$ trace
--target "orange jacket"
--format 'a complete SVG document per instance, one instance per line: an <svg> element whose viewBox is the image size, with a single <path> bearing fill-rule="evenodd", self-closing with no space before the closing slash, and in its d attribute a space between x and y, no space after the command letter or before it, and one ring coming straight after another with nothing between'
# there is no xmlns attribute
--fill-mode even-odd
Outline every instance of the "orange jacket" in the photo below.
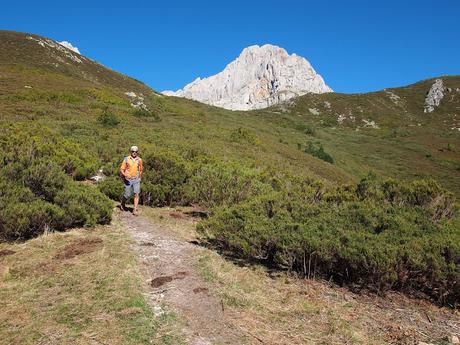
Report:
<svg viewBox="0 0 460 345"><path fill-rule="evenodd" d="M141 158L139 157L134 158L131 156L127 156L123 161L120 167L120 171L122 175L129 179L138 178L136 177L141 177L143 170L143 163Z"/></svg>

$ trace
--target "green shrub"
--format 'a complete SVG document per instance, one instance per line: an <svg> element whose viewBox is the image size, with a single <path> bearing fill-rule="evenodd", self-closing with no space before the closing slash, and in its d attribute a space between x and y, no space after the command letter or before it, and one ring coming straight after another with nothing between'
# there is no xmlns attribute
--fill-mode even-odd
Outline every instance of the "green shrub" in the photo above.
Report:
<svg viewBox="0 0 460 345"><path fill-rule="evenodd" d="M150 110L141 108L138 108L133 111L133 115L140 118L152 118L157 121L159 121L161 120L160 116L156 113Z"/></svg>
<svg viewBox="0 0 460 345"><path fill-rule="evenodd" d="M402 128L398 127L399 128L394 128L388 131L390 132L386 135L386 137L393 138L404 137L408 137L412 135L413 133L414 132L406 128Z"/></svg>
<svg viewBox="0 0 460 345"><path fill-rule="evenodd" d="M334 163L334 161L331 155L324 151L322 144L314 144L311 142L309 142L307 147L305 148L304 152L312 155L322 160L332 164Z"/></svg>
<svg viewBox="0 0 460 345"><path fill-rule="evenodd" d="M4 240L29 238L37 235L47 230L63 230L70 227L79 226L89 226L98 223L104 223L110 221L112 208L110 200L96 189L86 185L80 185L71 178L78 177L76 171L80 168L79 163L83 164L82 168L89 171L91 166L97 166L96 162L78 146L70 143L43 127L32 128L23 128L19 125L2 125L0 136L0 239Z"/></svg>
<svg viewBox="0 0 460 345"><path fill-rule="evenodd" d="M112 206L110 201L96 189L89 186L79 185L64 174L60 176L64 179L54 183L50 183L49 176L59 176L59 170L55 170L51 173L47 173L42 180L38 179L33 175L27 174L22 178L18 177L15 181L6 178L3 168L0 172L1 177L0 186L3 190L0 194L0 239L6 240L15 239L26 239L37 235L47 230L63 230L67 228L78 226L91 226L97 223L107 223L111 218ZM41 167L32 165L31 170L35 172L40 171Z"/></svg>
<svg viewBox="0 0 460 345"><path fill-rule="evenodd" d="M112 90L108 89L97 89L93 88L95 89L89 89L87 92L93 97L104 104L108 104L125 106L129 106L130 104L127 100L115 94Z"/></svg>
<svg viewBox="0 0 460 345"><path fill-rule="evenodd" d="M0 240L25 239L38 235L47 230L62 230L61 221L64 211L57 206L38 199L26 203L18 202L12 198L6 200L9 204L0 203L2 207L0 211Z"/></svg>
<svg viewBox="0 0 460 345"><path fill-rule="evenodd" d="M117 176L111 176L107 177L98 183L98 187L101 192L111 199L118 201L120 201L124 191L124 188L122 180Z"/></svg>
<svg viewBox="0 0 460 345"><path fill-rule="evenodd" d="M92 152L87 151L79 145L63 138L61 136L42 126L29 124L18 123L16 124L4 124L0 126L0 166L5 165L19 164L18 169L21 170L26 168L33 162L40 160L48 160L53 162L67 174L75 179L80 180L88 177L98 169L99 163L97 159Z"/></svg>
<svg viewBox="0 0 460 345"><path fill-rule="evenodd" d="M144 204L151 206L159 206L170 205L176 203L182 203L184 199L184 187L186 182L190 175L190 168L188 164L183 158L173 151L156 151L151 153L147 152L143 157L145 172L142 181L141 194Z"/></svg>
<svg viewBox="0 0 460 345"><path fill-rule="evenodd" d="M231 132L230 136L230 140L234 142L243 143L249 143L255 145L260 145L260 140L255 133L251 130L247 129L248 128L239 127Z"/></svg>
<svg viewBox="0 0 460 345"><path fill-rule="evenodd" d="M452 218L456 210L454 194L440 187L438 183L432 179L428 180L417 180L408 182L392 179L382 181L372 174L368 174L357 186L357 194L362 200L369 199L373 199L383 203L388 202L398 206L404 206L406 205L421 208L431 216L433 220L440 220L446 218Z"/></svg>
<svg viewBox="0 0 460 345"><path fill-rule="evenodd" d="M333 279L340 284L350 284L380 292L390 289L398 289L404 291L419 291L439 302L453 305L460 302L459 282L460 274L460 233L458 229L458 220L453 219L450 206L444 209L445 202L434 202L437 206L444 205L432 212L434 200L450 199L430 181L414 181L405 189L398 189L398 195L394 194L396 184L393 180L382 181L368 177L355 186L345 186L341 188L326 188L316 180L291 179L289 184L285 179L278 192L269 192L248 198L239 203L216 208L209 219L199 224L198 230L221 245L222 248L247 259L256 260L310 277L315 275Z"/></svg>
<svg viewBox="0 0 460 345"><path fill-rule="evenodd" d="M262 175L257 170L245 168L234 164L213 163L209 163L197 167L187 185L187 191L189 199L206 207L212 208L216 206L227 205L232 205L245 200L254 195L271 190L271 186L262 180Z"/></svg>
<svg viewBox="0 0 460 345"><path fill-rule="evenodd" d="M314 136L316 131L314 127L308 124L302 123L298 123L294 125L295 129L307 135L309 135Z"/></svg>
<svg viewBox="0 0 460 345"><path fill-rule="evenodd" d="M98 189L74 183L71 183L58 193L53 202L64 210L64 215L61 221L62 228L81 226L93 226L97 224L105 224L111 221L112 204L109 199L98 190Z"/></svg>
<svg viewBox="0 0 460 345"><path fill-rule="evenodd" d="M324 127L336 127L338 124L338 122L336 118L334 117L326 117L328 118L323 118L320 122L321 126Z"/></svg>
<svg viewBox="0 0 460 345"><path fill-rule="evenodd" d="M65 186L68 181L68 179L64 172L60 169L57 164L52 161L46 160L37 160L34 164L30 166L25 170L21 172L23 184L30 189L34 195L46 201L53 201L56 196Z"/></svg>
<svg viewBox="0 0 460 345"><path fill-rule="evenodd" d="M77 91L49 91L39 90L31 89L33 90L22 91L10 98L14 101L22 101L37 102L42 101L50 103L53 102L62 102L66 103L75 104L82 102L83 100L81 93Z"/></svg>
<svg viewBox="0 0 460 345"><path fill-rule="evenodd" d="M179 204L182 200L174 200L171 194L171 187L164 184L156 184L144 179L141 186L142 203L146 205L153 206L160 206L169 205L173 203ZM177 193L176 189L176 195L181 193Z"/></svg>
<svg viewBox="0 0 460 345"><path fill-rule="evenodd" d="M303 132L307 135L309 135L314 136L316 132L314 128L312 126L308 125L307 124Z"/></svg>
<svg viewBox="0 0 460 345"><path fill-rule="evenodd" d="M102 126L107 127L115 127L120 123L120 119L114 114L111 111L110 113L106 107L98 117L97 120Z"/></svg>

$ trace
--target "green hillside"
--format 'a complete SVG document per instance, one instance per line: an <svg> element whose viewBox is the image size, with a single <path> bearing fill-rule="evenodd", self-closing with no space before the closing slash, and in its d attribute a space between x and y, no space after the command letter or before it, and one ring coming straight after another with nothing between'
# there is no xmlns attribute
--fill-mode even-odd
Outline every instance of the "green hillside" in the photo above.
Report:
<svg viewBox="0 0 460 345"><path fill-rule="evenodd" d="M262 110L246 112L225 110L184 99L163 96L140 82L113 71L39 36L0 30L0 198L0 239L29 238L50 228L60 229L109 222L111 203L106 196L117 199L122 185L116 177L117 167L131 145L139 145L147 169L143 183L143 203L154 206L197 203L210 210L211 217L199 226L204 235L238 256L308 275L305 259L313 260L318 274L335 278L338 282L369 287L377 291L388 289L417 290L441 303L458 304L460 268L460 237L454 197L445 188L460 196L460 130L460 111L460 77L442 77L449 90L438 109L428 115L423 112L424 96L434 80L428 80L406 87L366 94L350 95L340 94L306 95L288 103ZM100 167L108 177L98 187L82 182L94 174Z"/></svg>
<svg viewBox="0 0 460 345"><path fill-rule="evenodd" d="M443 77L446 87L452 89L433 113L423 114L424 96L434 80L428 80L406 87L366 94L347 95L334 93L330 94L302 96L288 105L275 106L269 109L247 112L229 111L178 98L161 96L140 82L110 70L88 59L82 58L82 63L77 63L53 48L41 46L28 37L45 40L37 36L3 31L1 35L0 60L2 79L0 86L2 120L24 120L33 118L34 122L43 122L66 135L75 128L80 136L86 136L91 141L101 129L93 126L99 113L106 106L122 120L116 131L121 140L129 127L139 133L139 138L154 144L193 148L206 152L218 154L227 159L242 157L259 166L269 163L316 175L331 181L344 181L357 180L372 170L382 175L409 178L422 178L431 177L460 196L460 129L460 114L460 92L454 89L460 88L460 77ZM143 93L146 104L156 117L136 117L125 92ZM335 160L333 166L299 151L299 144L303 149L309 142L322 144ZM236 133L240 127L252 133L256 140L252 144ZM366 127L362 119L375 122L380 129ZM111 147L126 151L126 145L117 148L110 137ZM398 96L399 100L392 100L392 94ZM337 120L341 115L344 119L342 123ZM97 144L103 147L100 137ZM162 118L156 123L157 116Z"/></svg>
<svg viewBox="0 0 460 345"><path fill-rule="evenodd" d="M438 108L432 113L423 113L425 96L435 79L426 80L406 87L387 89L383 91L364 94L340 94L336 93L317 95L306 95L294 100L290 106L283 105L274 107L265 111L267 115L290 119L296 118L305 122L315 133L309 136L308 140L321 142L336 160L337 167L356 177L362 177L369 169L385 176L410 179L419 178L433 178L459 196L460 190L460 77L456 76L441 77L448 91ZM373 122L377 129L365 123Z"/></svg>
<svg viewBox="0 0 460 345"><path fill-rule="evenodd" d="M136 141L142 145L148 144L173 147L220 155L223 159L242 158L262 167L269 163L314 172L336 180L345 181L351 177L331 166L299 152L296 145L291 146L284 142L287 137L297 136L302 139L305 135L288 122L284 125L261 121L258 114L240 113L207 106L193 101L162 96L142 84L87 60L80 64L67 58L65 66L53 68L56 53L53 49L41 47L34 41L26 39L27 35L2 31L0 40L8 39L10 46L14 41L19 48L4 50L0 56L0 63L3 78L0 87L2 120L32 120L36 123L41 123L68 137L77 136L80 143L97 147L104 160L126 152L127 142ZM122 122L115 129L98 125L97 117L106 108ZM126 92L142 93L145 103L152 112L143 115L130 105L131 101ZM252 143L237 133L242 127L257 139ZM9 51L14 51L15 55L11 57ZM42 58L34 57L41 54Z"/></svg>

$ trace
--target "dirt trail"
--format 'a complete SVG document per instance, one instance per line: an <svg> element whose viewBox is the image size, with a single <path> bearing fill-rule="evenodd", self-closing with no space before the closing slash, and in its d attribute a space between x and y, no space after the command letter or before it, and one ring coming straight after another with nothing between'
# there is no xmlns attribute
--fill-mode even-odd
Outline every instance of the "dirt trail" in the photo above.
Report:
<svg viewBox="0 0 460 345"><path fill-rule="evenodd" d="M185 320L182 332L187 344L194 345L245 344L240 331L229 323L221 300L209 294L207 285L199 275L197 271L196 265L201 248L186 241L179 239L167 229L142 216L135 217L130 212L122 212L119 216L123 225L133 240L133 249L139 256L143 264L142 271L151 306L156 315L163 313L162 305L165 305L179 315L180 319Z"/></svg>

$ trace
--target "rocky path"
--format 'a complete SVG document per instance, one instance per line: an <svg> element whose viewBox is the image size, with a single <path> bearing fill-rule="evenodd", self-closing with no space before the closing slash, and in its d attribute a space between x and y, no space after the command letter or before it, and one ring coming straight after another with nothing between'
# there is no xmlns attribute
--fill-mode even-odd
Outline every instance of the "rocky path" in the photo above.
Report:
<svg viewBox="0 0 460 345"><path fill-rule="evenodd" d="M139 255L142 265L142 271L150 303L155 314L159 316L164 312L163 308L171 309L185 322L181 330L187 344L193 345L244 344L245 342L238 331L229 323L221 300L210 294L207 285L199 275L197 271L197 262L201 248L184 240L178 238L168 230L143 216L134 217L130 212L120 212L119 216L123 226L133 240L133 250Z"/></svg>

